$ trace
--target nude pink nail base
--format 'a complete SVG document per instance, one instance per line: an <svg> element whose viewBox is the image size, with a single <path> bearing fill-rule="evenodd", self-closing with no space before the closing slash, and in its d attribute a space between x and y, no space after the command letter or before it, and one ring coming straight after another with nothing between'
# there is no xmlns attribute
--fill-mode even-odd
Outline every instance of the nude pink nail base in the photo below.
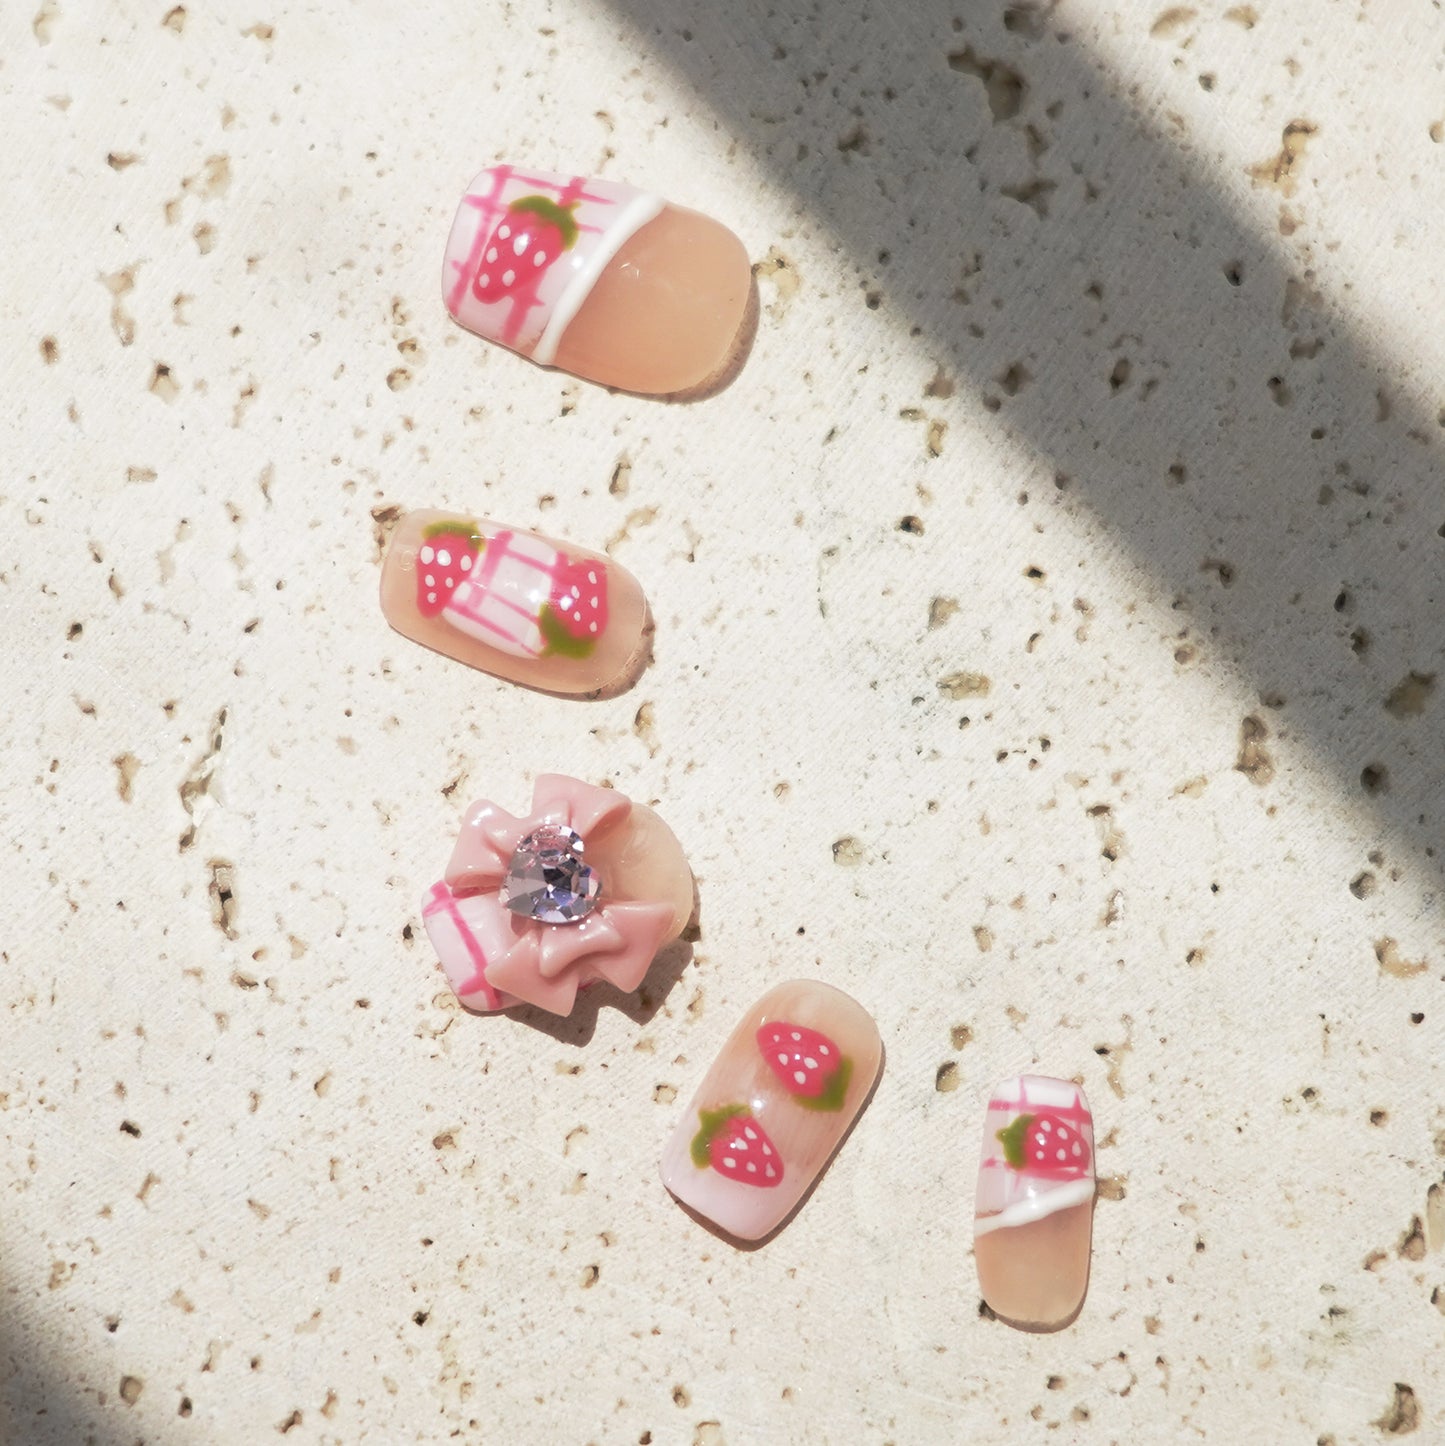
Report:
<svg viewBox="0 0 1445 1446"><path fill-rule="evenodd" d="M1088 1280L1095 1181L1093 1119L1082 1090L1070 1081L1026 1074L1005 1081L994 1089L985 1116L975 1207L975 1257L982 1294L995 1313L1010 1323L1038 1329L1052 1329L1068 1321L1081 1307Z"/></svg>
<svg viewBox="0 0 1445 1446"><path fill-rule="evenodd" d="M662 1152L662 1182L677 1199L737 1240L756 1241L768 1235L787 1219L827 1164L868 1097L881 1067L882 1045L874 1021L855 1000L826 984L800 980L777 986L754 1005L729 1037Z"/></svg>

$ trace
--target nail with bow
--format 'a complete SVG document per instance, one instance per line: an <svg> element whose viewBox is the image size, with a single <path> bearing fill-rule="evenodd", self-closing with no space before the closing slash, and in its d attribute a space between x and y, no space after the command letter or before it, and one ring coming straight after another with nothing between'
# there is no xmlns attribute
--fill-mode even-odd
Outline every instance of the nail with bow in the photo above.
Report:
<svg viewBox="0 0 1445 1446"><path fill-rule="evenodd" d="M426 929L450 983L464 1007L487 1013L525 1002L561 1016L571 1012L578 990L601 978L626 993L639 987L658 949L681 934L693 911L693 880L679 842L655 812L615 791L551 773L536 778L531 811L519 819L486 799L470 806L445 876L427 892L422 904Z"/></svg>

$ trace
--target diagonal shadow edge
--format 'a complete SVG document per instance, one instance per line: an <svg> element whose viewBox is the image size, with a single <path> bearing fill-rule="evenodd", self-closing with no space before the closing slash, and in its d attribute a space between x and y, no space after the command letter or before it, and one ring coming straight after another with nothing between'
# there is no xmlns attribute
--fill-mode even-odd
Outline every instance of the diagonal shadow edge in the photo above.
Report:
<svg viewBox="0 0 1445 1446"><path fill-rule="evenodd" d="M1302 251L1297 266L1237 208L1201 159L1135 112L1096 58L1046 9L1021 5L961 21L939 6L912 6L823 20L816 6L802 18L755 5L722 13L699 0L605 0L646 59L671 68L848 252L861 274L858 306L884 307L925 340L973 403L995 414L1144 566L1186 621L1180 652L1204 650L1254 682L1265 732L1286 729L1322 762L1341 796L1430 861L1445 841L1437 805L1445 779L1441 708L1398 718L1384 707L1393 683L1442 671L1441 629L1420 628L1445 593L1445 503L1438 484L1441 419L1394 381L1410 369L1375 345L1325 298Z"/></svg>

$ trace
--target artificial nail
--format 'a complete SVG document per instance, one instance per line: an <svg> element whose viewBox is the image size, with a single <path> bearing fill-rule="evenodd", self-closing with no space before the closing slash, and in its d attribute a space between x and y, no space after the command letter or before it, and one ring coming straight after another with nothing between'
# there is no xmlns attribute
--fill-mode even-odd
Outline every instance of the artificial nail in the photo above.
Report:
<svg viewBox="0 0 1445 1446"><path fill-rule="evenodd" d="M1088 1281L1095 1182L1092 1117L1082 1091L1070 1081L1031 1075L1009 1079L994 1090L986 1116L975 1209L975 1257L981 1293L993 1312L1007 1322L1036 1329L1053 1329L1068 1322L1081 1307Z"/></svg>
<svg viewBox="0 0 1445 1446"><path fill-rule="evenodd" d="M751 266L740 239L717 221L621 183L501 165L482 170L463 197L446 246L443 283L446 307L461 325L534 360L606 386L651 396L696 391L727 368L742 330L751 290Z"/></svg>
<svg viewBox="0 0 1445 1446"><path fill-rule="evenodd" d="M632 576L604 556L518 529L512 529L453 513L422 509L407 514L394 529L382 570L381 597L383 612L392 626L408 638L496 676L556 693L579 694L601 689L625 676L639 659L647 613L641 588Z"/></svg>
<svg viewBox="0 0 1445 1446"><path fill-rule="evenodd" d="M531 811L519 819L485 799L469 807L445 875L427 893L422 901L423 922L451 986L464 1006L485 1013L524 1003L564 1016L572 1011L578 989L602 979L629 993L639 986L658 949L681 933L693 912L693 879L677 838L655 812L617 792L559 775L540 775L534 786Z"/></svg>
<svg viewBox="0 0 1445 1446"><path fill-rule="evenodd" d="M815 981L795 980L776 987L754 1005L728 1039L662 1153L662 1182L679 1201L737 1240L755 1241L771 1233L790 1215L836 1150L872 1089L881 1066L882 1045L875 1023L861 1005L837 989Z"/></svg>

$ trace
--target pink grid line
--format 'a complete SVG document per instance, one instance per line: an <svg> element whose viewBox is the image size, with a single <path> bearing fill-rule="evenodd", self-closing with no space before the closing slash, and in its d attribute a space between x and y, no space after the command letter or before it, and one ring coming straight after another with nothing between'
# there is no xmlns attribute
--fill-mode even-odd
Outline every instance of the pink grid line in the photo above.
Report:
<svg viewBox="0 0 1445 1446"><path fill-rule="evenodd" d="M536 625L536 616L509 598L492 592L492 584L499 567L507 561L530 568L547 579L549 598L556 590L558 582L557 565L566 561L560 554L554 554L554 563L547 565L511 546L514 535L510 530L505 530L492 537L481 555L480 566L475 568L463 588L457 589L462 595L460 602L454 597L446 610L515 644L522 644L522 635L510 633L482 611L490 604L504 604L532 625Z"/></svg>
<svg viewBox="0 0 1445 1446"><path fill-rule="evenodd" d="M1066 1106L1048 1104L1035 1106L1027 1098L1027 1084L1021 1083L1017 1101L990 1098L988 1112L997 1111L1010 1115L1010 1121L1027 1112L1048 1114L1078 1127L1086 1126L1092 1131L1092 1113L1079 1102L1079 1094L1075 1091L1074 1102ZM1034 1165L1027 1172L1039 1178L1069 1178L1085 1169L1090 1161L1084 1160L1076 1165L1071 1162L1062 1167L1053 1167L1043 1170ZM990 1155L983 1160L982 1168L994 1167L1009 1170L1015 1169L1006 1159ZM1083 1142L1084 1129L1079 1127L1078 1132Z"/></svg>
<svg viewBox="0 0 1445 1446"><path fill-rule="evenodd" d="M481 212L466 262L451 262L458 275L447 298L448 309L455 314L470 278L476 275L482 253L496 221L504 211L500 199L508 181L513 178L529 188L553 193L562 207L582 200L608 206L615 205L614 200L586 191L586 178L574 176L560 188L552 181L515 172L512 167L504 165L491 169L491 190L485 195L470 193L463 198L463 204ZM515 339L532 307L542 304L535 290L515 297L502 329L501 340L508 345ZM578 223L579 231L601 234L606 228Z"/></svg>
<svg viewBox="0 0 1445 1446"><path fill-rule="evenodd" d="M1077 1125L1087 1123L1092 1125L1092 1116L1089 1110L1078 1105L1063 1107L1057 1107L1050 1105L1033 1105L1026 1101L1003 1101L994 1099L990 1101L988 1109L1009 1113L1015 1116L1026 1112L1035 1113L1046 1113Z"/></svg>
<svg viewBox="0 0 1445 1446"><path fill-rule="evenodd" d="M443 881L432 886L423 904L423 917L428 918L444 913L465 945L474 968L473 976L454 987L459 997L481 990L490 1009L502 1008L500 995L486 979L483 971L488 963L479 942L461 914L453 894Z"/></svg>
<svg viewBox="0 0 1445 1446"><path fill-rule="evenodd" d="M463 617L476 626L494 635L507 644L526 649L524 656L535 655L535 650L530 647L516 635L508 631L496 622L477 611L458 607L452 610L457 614Z"/></svg>

